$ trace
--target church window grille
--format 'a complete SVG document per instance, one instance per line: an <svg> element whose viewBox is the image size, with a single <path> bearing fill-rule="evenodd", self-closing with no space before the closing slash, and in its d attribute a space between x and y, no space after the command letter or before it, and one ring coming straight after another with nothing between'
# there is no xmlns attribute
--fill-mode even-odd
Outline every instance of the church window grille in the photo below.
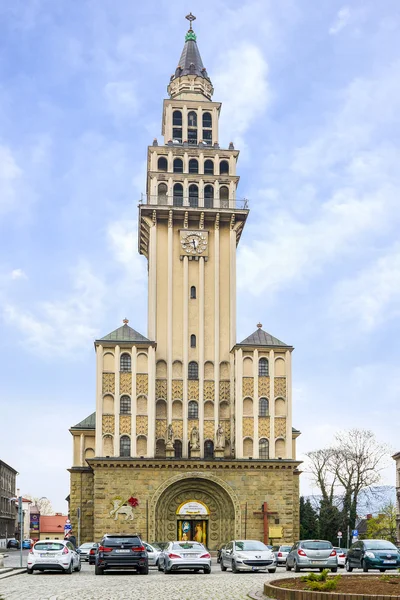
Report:
<svg viewBox="0 0 400 600"><path fill-rule="evenodd" d="M204 112L202 118L203 124L203 128L211 128L212 126L212 118L211 113L207 112Z"/></svg>
<svg viewBox="0 0 400 600"><path fill-rule="evenodd" d="M130 354L125 353L121 355L120 360L120 371L125 372L130 372L131 370L131 358Z"/></svg>
<svg viewBox="0 0 400 600"><path fill-rule="evenodd" d="M260 398L259 403L259 416L261 417L265 417L269 415L269 403L267 398Z"/></svg>
<svg viewBox="0 0 400 600"><path fill-rule="evenodd" d="M219 192L220 200L220 204L222 208L229 208L229 190L227 186L221 186Z"/></svg>
<svg viewBox="0 0 400 600"><path fill-rule="evenodd" d="M268 359L263 357L264 358L260 358L259 363L259 374L258 372L259 377L266 376L270 375L269 374L269 366Z"/></svg>
<svg viewBox="0 0 400 600"><path fill-rule="evenodd" d="M229 174L229 165L228 161L224 160L223 159L220 163L220 174Z"/></svg>
<svg viewBox="0 0 400 600"><path fill-rule="evenodd" d="M178 207L182 207L183 205L183 186L178 183L174 185L173 192L173 205Z"/></svg>
<svg viewBox="0 0 400 600"><path fill-rule="evenodd" d="M269 459L269 444L268 439L264 438L261 438L259 442L259 458L262 459Z"/></svg>
<svg viewBox="0 0 400 600"><path fill-rule="evenodd" d="M158 162L158 169L159 171L166 172L168 168L168 163L166 157L159 157Z"/></svg>
<svg viewBox="0 0 400 600"><path fill-rule="evenodd" d="M198 363L194 361L190 361L188 365L188 379L195 380L199 379L198 378Z"/></svg>
<svg viewBox="0 0 400 600"><path fill-rule="evenodd" d="M131 441L129 436L121 436L120 441L120 456L123 457L129 457L131 454Z"/></svg>
<svg viewBox="0 0 400 600"><path fill-rule="evenodd" d="M189 173L197 174L199 172L198 161L197 159L190 159L189 162Z"/></svg>
<svg viewBox="0 0 400 600"><path fill-rule="evenodd" d="M121 397L120 402L120 413L123 414L130 414L131 412L131 400L129 396L125 395Z"/></svg>
<svg viewBox="0 0 400 600"><path fill-rule="evenodd" d="M198 404L197 402L192 400L193 401L189 401L188 406L188 419L198 419Z"/></svg>
<svg viewBox="0 0 400 600"><path fill-rule="evenodd" d="M182 442L179 440L175 440L174 443L174 454L175 458L182 458Z"/></svg>
<svg viewBox="0 0 400 600"><path fill-rule="evenodd" d="M192 334L190 337L190 347L192 348L196 348L196 335Z"/></svg>
<svg viewBox="0 0 400 600"><path fill-rule="evenodd" d="M205 161L204 166L204 174L213 175L214 173L214 163L213 161L208 159L208 160Z"/></svg>
<svg viewBox="0 0 400 600"><path fill-rule="evenodd" d="M214 458L214 445L213 441L209 440L206 440L204 443L204 458L206 459L210 459Z"/></svg>
<svg viewBox="0 0 400 600"><path fill-rule="evenodd" d="M192 299L196 299L196 288L195 286L191 286L190 291L190 298Z"/></svg>
<svg viewBox="0 0 400 600"><path fill-rule="evenodd" d="M198 189L197 185L193 184L189 186L189 203L190 207L195 208L199 207L198 206L198 195L199 197Z"/></svg>
<svg viewBox="0 0 400 600"><path fill-rule="evenodd" d="M214 190L213 186L211 185L206 185L204 189L204 207L207 208L213 208Z"/></svg>
<svg viewBox="0 0 400 600"><path fill-rule="evenodd" d="M182 125L182 112L178 110L175 110L173 113L173 126L176 126L181 127Z"/></svg>
<svg viewBox="0 0 400 600"><path fill-rule="evenodd" d="M173 164L173 172L176 173L183 173L183 163L182 159L178 158L175 158Z"/></svg>

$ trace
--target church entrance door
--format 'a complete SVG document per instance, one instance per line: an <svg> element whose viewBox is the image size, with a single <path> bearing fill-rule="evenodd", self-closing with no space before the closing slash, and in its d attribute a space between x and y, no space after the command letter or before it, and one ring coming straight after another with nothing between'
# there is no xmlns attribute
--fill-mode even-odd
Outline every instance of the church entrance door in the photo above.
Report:
<svg viewBox="0 0 400 600"><path fill-rule="evenodd" d="M177 524L177 535L179 541L196 541L203 544L203 545L207 546L208 521L206 519L200 520L195 519L178 519Z"/></svg>

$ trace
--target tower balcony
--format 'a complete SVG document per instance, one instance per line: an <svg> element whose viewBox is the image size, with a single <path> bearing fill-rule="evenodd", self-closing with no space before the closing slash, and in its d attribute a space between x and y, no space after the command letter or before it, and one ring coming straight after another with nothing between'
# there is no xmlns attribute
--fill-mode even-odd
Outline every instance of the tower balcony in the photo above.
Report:
<svg viewBox="0 0 400 600"><path fill-rule="evenodd" d="M150 205L155 208L159 207L190 210L195 209L201 210L236 211L249 211L249 200L246 198L236 199L238 198L212 198L192 196L154 195L141 194L140 205Z"/></svg>

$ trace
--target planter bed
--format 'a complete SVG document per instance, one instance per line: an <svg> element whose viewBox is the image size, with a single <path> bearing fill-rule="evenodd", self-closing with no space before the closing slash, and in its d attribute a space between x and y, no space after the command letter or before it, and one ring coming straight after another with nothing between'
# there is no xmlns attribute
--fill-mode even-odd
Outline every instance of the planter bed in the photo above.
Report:
<svg viewBox="0 0 400 600"><path fill-rule="evenodd" d="M380 578L385 574L367 575L346 575L342 576L335 590L322 592L307 590L307 582L300 581L300 577L275 580L271 583L264 584L264 594L268 597L280 600L316 600L319 598L337 600L380 600L386 599L395 600L400 600L400 576L396 572L392 576L396 583L391 583Z"/></svg>

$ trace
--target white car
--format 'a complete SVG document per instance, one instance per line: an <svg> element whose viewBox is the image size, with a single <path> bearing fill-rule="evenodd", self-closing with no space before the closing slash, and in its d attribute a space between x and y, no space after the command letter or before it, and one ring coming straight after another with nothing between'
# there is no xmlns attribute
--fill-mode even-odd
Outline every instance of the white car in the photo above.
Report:
<svg viewBox="0 0 400 600"><path fill-rule="evenodd" d="M343 568L345 567L345 563L348 549L344 548L334 547L334 550L336 550L338 561L338 567Z"/></svg>
<svg viewBox="0 0 400 600"><path fill-rule="evenodd" d="M142 542L147 552L148 556L148 562L149 566L158 566L158 561L161 550L151 545L146 542Z"/></svg>
<svg viewBox="0 0 400 600"><path fill-rule="evenodd" d="M95 546L95 542L90 542L88 543L84 543L80 545L78 549L80 556L81 561L89 561L89 553L91 549Z"/></svg>
<svg viewBox="0 0 400 600"><path fill-rule="evenodd" d="M81 563L79 554L76 551L72 543L67 540L43 540L36 543L29 553L27 561L27 573L32 575L34 570L44 571L45 570L57 570L70 574L74 571L81 571Z"/></svg>
<svg viewBox="0 0 400 600"><path fill-rule="evenodd" d="M234 574L239 571L253 571L268 570L269 573L275 573L276 569L276 558L272 550L263 543L256 540L235 540L230 542L222 549L220 565L223 572L230 568Z"/></svg>

